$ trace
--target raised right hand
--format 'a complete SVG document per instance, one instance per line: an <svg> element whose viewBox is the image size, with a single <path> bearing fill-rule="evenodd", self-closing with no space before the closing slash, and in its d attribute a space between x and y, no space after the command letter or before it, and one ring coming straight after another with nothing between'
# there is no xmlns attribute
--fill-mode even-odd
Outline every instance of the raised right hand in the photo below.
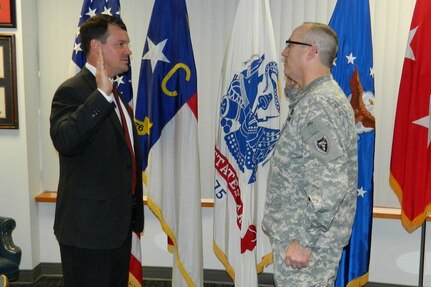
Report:
<svg viewBox="0 0 431 287"><path fill-rule="evenodd" d="M99 53L96 66L96 81L98 89L100 89L106 93L106 95L109 95L112 91L113 85L112 81L109 77L107 72L104 67L104 63L103 54L101 49L99 46Z"/></svg>

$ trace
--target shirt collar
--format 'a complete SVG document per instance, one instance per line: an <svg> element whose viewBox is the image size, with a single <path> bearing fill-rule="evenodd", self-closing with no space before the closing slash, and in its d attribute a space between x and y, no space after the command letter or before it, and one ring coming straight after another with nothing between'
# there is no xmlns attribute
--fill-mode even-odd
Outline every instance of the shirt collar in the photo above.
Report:
<svg viewBox="0 0 431 287"><path fill-rule="evenodd" d="M96 71L96 67L95 67L87 62L86 61L85 66L95 77Z"/></svg>

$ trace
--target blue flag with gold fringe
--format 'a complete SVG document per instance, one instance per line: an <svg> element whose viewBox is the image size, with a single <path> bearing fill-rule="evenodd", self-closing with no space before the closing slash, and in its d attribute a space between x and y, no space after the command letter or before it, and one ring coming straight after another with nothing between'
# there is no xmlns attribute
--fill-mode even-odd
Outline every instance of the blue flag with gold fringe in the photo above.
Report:
<svg viewBox="0 0 431 287"><path fill-rule="evenodd" d="M352 233L349 244L343 250L335 286L364 286L368 281L368 272L370 256L372 220L373 196L374 150L375 135L374 100L374 80L372 46L369 0L338 0L329 24L338 35L339 49L332 71L333 76L350 100L355 113L355 120L358 136L358 179L357 208Z"/></svg>

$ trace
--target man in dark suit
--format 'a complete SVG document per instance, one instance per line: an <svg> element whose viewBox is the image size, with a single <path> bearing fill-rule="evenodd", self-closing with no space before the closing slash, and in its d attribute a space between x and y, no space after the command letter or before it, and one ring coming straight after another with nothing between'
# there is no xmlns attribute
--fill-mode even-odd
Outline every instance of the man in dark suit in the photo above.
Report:
<svg viewBox="0 0 431 287"><path fill-rule="evenodd" d="M81 47L87 59L85 67L75 76L67 80L57 89L52 102L50 121L50 134L54 145L59 153L60 165L60 175L55 216L54 231L60 245L64 284L65 287L89 286L108 287L126 287L128 283L128 270L130 255L132 230L139 233L143 231L143 207L141 171L139 164L139 152L136 129L127 108L127 103L117 101L112 79L117 75L128 71L129 57L132 53L129 47L129 39L125 24L118 18L106 15L99 15L92 17L80 27ZM129 136L131 145L126 144Z"/></svg>

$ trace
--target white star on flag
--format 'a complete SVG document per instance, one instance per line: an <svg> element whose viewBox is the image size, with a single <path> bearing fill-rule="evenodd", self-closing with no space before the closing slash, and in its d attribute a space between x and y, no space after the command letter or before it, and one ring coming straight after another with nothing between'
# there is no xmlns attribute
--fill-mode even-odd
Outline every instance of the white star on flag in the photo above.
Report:
<svg viewBox="0 0 431 287"><path fill-rule="evenodd" d="M87 15L90 17L97 15L96 14L96 10L98 9L91 9L89 6L88 11L86 14Z"/></svg>
<svg viewBox="0 0 431 287"><path fill-rule="evenodd" d="M364 187L362 187L356 191L358 191L358 198L360 195L363 199L365 195L366 192L367 194L367 191L362 188Z"/></svg>
<svg viewBox="0 0 431 287"><path fill-rule="evenodd" d="M155 68L155 67L158 61L163 61L169 63L171 63L170 62L163 53L163 50L166 44L167 40L167 39L164 40L156 45L152 42L150 38L147 37L148 45L149 45L148 50L148 52L144 55L142 59L145 60L151 60L151 65L153 73Z"/></svg>
<svg viewBox="0 0 431 287"><path fill-rule="evenodd" d="M81 43L77 44L76 42L73 49L75 53L77 53L83 50L81 48Z"/></svg>
<svg viewBox="0 0 431 287"><path fill-rule="evenodd" d="M104 11L100 14L104 14L112 16L111 9L111 8L104 7Z"/></svg>
<svg viewBox="0 0 431 287"><path fill-rule="evenodd" d="M411 30L410 30L408 38L406 53L405 58L408 58L412 60L415 60L415 57L413 51L411 47L411 43L415 35L418 28L418 26Z"/></svg>
<svg viewBox="0 0 431 287"><path fill-rule="evenodd" d="M374 77L374 70L372 66L370 69L370 75L373 79Z"/></svg>
<svg viewBox="0 0 431 287"><path fill-rule="evenodd" d="M117 86L121 86L119 85L124 84L123 77L124 76L120 76L116 77L115 81L117 84Z"/></svg>
<svg viewBox="0 0 431 287"><path fill-rule="evenodd" d="M348 60L348 64L354 64L354 59L355 61L356 57L355 58L351 52L350 55L346 56L347 60Z"/></svg>
<svg viewBox="0 0 431 287"><path fill-rule="evenodd" d="M428 139L427 146L429 146L431 141L431 128L430 130L431 124L431 99L430 100L429 108L429 112L428 116L423 117L413 122L413 123L424 127L428 129ZM431 95L430 94L430 99L431 97Z"/></svg>

